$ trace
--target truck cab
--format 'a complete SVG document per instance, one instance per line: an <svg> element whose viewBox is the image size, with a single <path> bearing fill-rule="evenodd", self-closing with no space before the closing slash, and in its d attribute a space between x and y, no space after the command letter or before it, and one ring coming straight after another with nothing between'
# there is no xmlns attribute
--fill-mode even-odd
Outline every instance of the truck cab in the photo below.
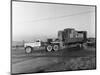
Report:
<svg viewBox="0 0 100 75"><path fill-rule="evenodd" d="M40 47L41 46L41 42L42 41L38 40L34 42L30 42L24 43L25 52L27 53L31 53L32 51L32 49L33 51L35 47Z"/></svg>

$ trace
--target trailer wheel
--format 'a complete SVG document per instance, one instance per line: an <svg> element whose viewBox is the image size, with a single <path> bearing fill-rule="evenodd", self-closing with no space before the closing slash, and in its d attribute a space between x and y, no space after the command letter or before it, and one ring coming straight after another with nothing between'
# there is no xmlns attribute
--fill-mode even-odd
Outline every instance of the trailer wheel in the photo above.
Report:
<svg viewBox="0 0 100 75"><path fill-rule="evenodd" d="M82 48L82 44L79 44L79 47Z"/></svg>
<svg viewBox="0 0 100 75"><path fill-rule="evenodd" d="M50 45L47 46L47 51L50 51L48 52L52 51L52 46Z"/></svg>
<svg viewBox="0 0 100 75"><path fill-rule="evenodd" d="M58 51L59 47L58 45L54 45L53 48L54 51Z"/></svg>
<svg viewBox="0 0 100 75"><path fill-rule="evenodd" d="M32 51L32 47L29 47L29 46L25 48L25 52L27 53L31 53Z"/></svg>
<svg viewBox="0 0 100 75"><path fill-rule="evenodd" d="M87 44L85 42L83 45L83 49L87 49Z"/></svg>
<svg viewBox="0 0 100 75"><path fill-rule="evenodd" d="M79 49L83 49L83 45L81 44L79 44Z"/></svg>

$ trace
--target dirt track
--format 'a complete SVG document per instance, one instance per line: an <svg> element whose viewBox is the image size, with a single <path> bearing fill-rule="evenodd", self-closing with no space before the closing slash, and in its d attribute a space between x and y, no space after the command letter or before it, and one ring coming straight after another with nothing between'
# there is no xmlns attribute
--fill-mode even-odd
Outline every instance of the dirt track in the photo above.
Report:
<svg viewBox="0 0 100 75"><path fill-rule="evenodd" d="M62 62L63 57L64 58L68 59L73 58L80 57L95 56L95 50L87 49L82 50L78 50L74 48L74 49L67 50L65 49L66 50L61 50L57 52L46 52L45 50L43 51L34 51L32 54L28 55L30 54L25 54L24 49L19 48L16 50L12 50L12 73L32 73L40 71L44 69L46 69L50 67L55 64L56 65L58 63Z"/></svg>

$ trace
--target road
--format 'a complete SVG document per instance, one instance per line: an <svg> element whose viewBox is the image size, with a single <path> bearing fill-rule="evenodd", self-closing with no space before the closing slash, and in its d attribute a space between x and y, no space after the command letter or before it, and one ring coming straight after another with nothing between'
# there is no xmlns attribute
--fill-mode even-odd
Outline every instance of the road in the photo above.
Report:
<svg viewBox="0 0 100 75"><path fill-rule="evenodd" d="M91 56L95 56L95 50L90 50L92 49L88 50L90 49L82 50L76 50L76 51L72 49L70 51L64 50L56 52L52 52L38 51L33 51L35 52L29 55L25 54L24 50L19 48L18 50L12 50L12 73L33 73L41 71L44 69L48 68L55 64L60 63L62 58L64 57L68 58L79 57Z"/></svg>
<svg viewBox="0 0 100 75"><path fill-rule="evenodd" d="M49 66L53 64L58 62L58 59L56 58L57 59L53 58L48 58L50 59L46 58L34 58L36 59L31 59L27 61L27 60L19 63L13 64L12 65L12 73L30 73L34 72L32 73L36 72L41 71L41 70L46 68L46 66L48 66L49 64Z"/></svg>

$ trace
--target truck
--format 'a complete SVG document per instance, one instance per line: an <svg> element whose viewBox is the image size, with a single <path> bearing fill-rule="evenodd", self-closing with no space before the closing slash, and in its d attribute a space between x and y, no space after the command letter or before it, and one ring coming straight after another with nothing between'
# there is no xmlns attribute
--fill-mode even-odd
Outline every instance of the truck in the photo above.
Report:
<svg viewBox="0 0 100 75"><path fill-rule="evenodd" d="M52 38L48 38L46 42L40 41L42 40L38 40L34 42L32 42L24 43L25 51L27 53L33 53L31 52L35 50L35 48L39 48L36 50L39 50L43 48L45 50L49 52L53 51L57 51L62 50L65 48L69 48L76 47L83 48L84 46L83 47L84 44L87 40L87 32L85 31L78 31L73 28L66 28L66 29L59 31L58 32L58 39L57 37L54 41Z"/></svg>

